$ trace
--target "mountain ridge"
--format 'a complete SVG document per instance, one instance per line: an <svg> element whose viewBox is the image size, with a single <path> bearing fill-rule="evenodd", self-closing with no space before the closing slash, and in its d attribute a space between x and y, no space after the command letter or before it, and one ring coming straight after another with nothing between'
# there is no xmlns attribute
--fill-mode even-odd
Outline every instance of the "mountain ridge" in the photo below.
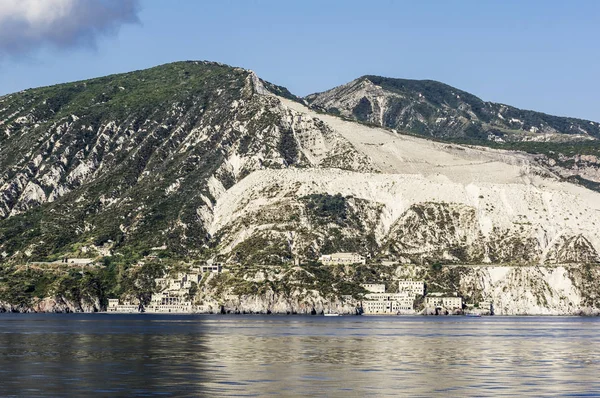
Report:
<svg viewBox="0 0 600 398"><path fill-rule="evenodd" d="M414 132L419 134L450 138L474 138L482 140L518 140L524 138L508 134L502 129L534 133L529 139L535 139L535 133L582 135L576 138L600 139L600 123L582 119L556 116L536 111L520 109L509 105L483 100L473 94L434 80L417 80L392 78L370 75L365 75L348 83L320 93L311 94L305 97L308 102L324 110L330 110L362 121L371 122L381 126ZM464 119L458 128L444 119ZM412 113L412 118L402 118L406 112ZM490 126L480 126L475 123L482 123ZM449 108L457 112L448 112Z"/></svg>
<svg viewBox="0 0 600 398"><path fill-rule="evenodd" d="M292 95L287 89L262 80L252 71L218 63L186 61L134 72L38 89L0 100L3 134L0 139L0 212L0 248L5 258L52 258L81 246L100 252L114 251L123 244L134 257L139 257L149 248L167 244L173 255L202 256L220 254L230 241L236 244L227 250L239 261L281 261L301 254L293 247L303 247L301 256L314 257L323 251L346 248L348 238L378 256L393 245L377 231L381 211L389 211L371 195L344 201L345 211L356 220L339 225L308 221L309 231L299 235L304 244L275 231L282 227L272 223L234 239L227 231L236 231L237 226L223 225L216 229L213 225L222 196L254 172L272 169L341 169L353 172L432 176L439 174L457 184L540 184L538 175L554 184L584 174L593 183L597 169L577 167L577 174L549 159L522 154L411 138L393 129L381 130L315 111L315 104ZM299 221L279 220L293 230L303 229L311 195L338 195L324 186L320 190L308 190L301 196L290 189L293 198L287 208ZM459 257L435 248L431 262L444 258L454 261L480 261L465 252ZM288 184L284 179L265 189L274 193ZM444 217L448 209L425 206ZM274 243L280 248L278 254L267 254ZM459 199L469 206L464 212L472 212L470 198ZM324 238L331 233L340 235L336 242ZM427 81L445 90L454 88L440 83ZM265 216L263 209L253 216L257 221ZM401 80L401 84L419 85L423 83ZM467 94L451 91L451 98ZM579 156L594 164L594 158ZM249 238L255 245L243 244ZM540 252L531 258L542 259Z"/></svg>
<svg viewBox="0 0 600 398"><path fill-rule="evenodd" d="M310 313L328 308L345 313L352 310L339 296L360 294L360 283L378 276L387 281L409 277L425 278L432 289L455 291L472 300L491 297L501 305L501 313L596 313L598 306L595 286L600 260L600 193L580 182L600 181L596 152L588 141L573 143L550 143L533 143L545 153L510 150L511 142L479 145L451 142L439 137L426 137L326 112L249 71L220 64L189 61L123 74L34 90L0 99L0 311L95 311L106 307L106 297L135 298L146 305L156 279L169 269L175 271L211 259L227 263L231 272L205 277L195 298L209 304L210 311ZM364 267L322 266L316 262L320 255L340 251L358 251L370 260ZM51 263L66 258L92 258L103 267L85 269Z"/></svg>
<svg viewBox="0 0 600 398"><path fill-rule="evenodd" d="M517 108L523 111L530 112L534 112L548 116L573 119L585 122L593 122L600 125L598 121L582 117L575 117L564 114L555 114L550 112L534 110L534 108L524 107L518 107L505 102L490 100L485 100L477 94L475 94L439 80L431 79L416 79L393 77L378 75L364 74L351 81L367 79L376 79L380 80L384 79L402 81L410 84L411 82L418 83L427 83L441 86L449 90L455 91L474 98L479 101L486 103L490 103L510 107ZM340 86L337 86L326 90L312 93L306 95L302 98L313 97L331 90Z"/></svg>

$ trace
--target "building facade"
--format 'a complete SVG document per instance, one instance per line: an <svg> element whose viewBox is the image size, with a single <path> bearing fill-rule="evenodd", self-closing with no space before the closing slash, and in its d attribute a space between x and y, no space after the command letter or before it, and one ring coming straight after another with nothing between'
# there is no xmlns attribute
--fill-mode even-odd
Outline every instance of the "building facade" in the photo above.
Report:
<svg viewBox="0 0 600 398"><path fill-rule="evenodd" d="M197 268L193 268L187 272L179 272L171 276L168 275L162 278L155 278L158 293L153 293L149 304L143 307L141 311L153 313L190 313L195 311L190 294L190 289L202 280L202 270ZM109 303L107 308L107 312L139 312L141 306L127 302L119 303L119 299L109 299ZM218 266L220 273L221 266ZM216 271L206 271L209 272L218 272ZM216 268L216 265L211 266Z"/></svg>
<svg viewBox="0 0 600 398"><path fill-rule="evenodd" d="M363 313L367 315L372 314L390 314L413 313L414 299L414 295L411 295L409 292L403 291L396 293L385 293L385 284L379 284L372 283L360 285L371 292L365 295L365 299L362 303L362 307Z"/></svg>
<svg viewBox="0 0 600 398"><path fill-rule="evenodd" d="M366 259L358 253L332 253L334 254L322 255L319 259L324 265L339 264L366 264Z"/></svg>
<svg viewBox="0 0 600 398"><path fill-rule="evenodd" d="M425 288L424 281L402 280L398 281L398 292L408 292L412 296L423 296L425 293Z"/></svg>
<svg viewBox="0 0 600 398"><path fill-rule="evenodd" d="M367 300L362 302L363 313L368 315L369 314L397 314L402 311L409 311L413 310L412 305L408 305L397 301L368 300Z"/></svg>
<svg viewBox="0 0 600 398"><path fill-rule="evenodd" d="M425 303L427 307L441 307L451 309L462 309L462 298L455 296L430 296L428 295L425 299Z"/></svg>
<svg viewBox="0 0 600 398"><path fill-rule="evenodd" d="M119 299L109 299L108 301L107 312L122 313L135 313L140 312L140 308L139 304L135 304L128 300L125 300L121 303Z"/></svg>

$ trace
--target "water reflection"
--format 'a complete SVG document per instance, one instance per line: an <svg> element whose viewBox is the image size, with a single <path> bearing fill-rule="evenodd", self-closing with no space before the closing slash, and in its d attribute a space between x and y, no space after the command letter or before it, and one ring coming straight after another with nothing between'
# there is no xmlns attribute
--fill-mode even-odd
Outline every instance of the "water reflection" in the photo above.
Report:
<svg viewBox="0 0 600 398"><path fill-rule="evenodd" d="M600 369L598 320L587 318L499 318L345 317L341 318L256 316L54 315L2 315L0 319L0 395L46 396L89 395L263 396L268 395L311 396L432 396L573 395L577 394L600 395L600 383L595 376Z"/></svg>

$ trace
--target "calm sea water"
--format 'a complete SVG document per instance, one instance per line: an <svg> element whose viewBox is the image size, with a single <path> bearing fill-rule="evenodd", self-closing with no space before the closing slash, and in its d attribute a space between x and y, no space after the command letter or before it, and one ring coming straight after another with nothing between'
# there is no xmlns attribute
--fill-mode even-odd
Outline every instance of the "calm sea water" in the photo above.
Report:
<svg viewBox="0 0 600 398"><path fill-rule="evenodd" d="M124 396L338 396L342 397L383 396L600 396L600 318L499 317L475 318L453 317L351 317L245 316L77 315L33 315L0 315L0 396Z"/></svg>

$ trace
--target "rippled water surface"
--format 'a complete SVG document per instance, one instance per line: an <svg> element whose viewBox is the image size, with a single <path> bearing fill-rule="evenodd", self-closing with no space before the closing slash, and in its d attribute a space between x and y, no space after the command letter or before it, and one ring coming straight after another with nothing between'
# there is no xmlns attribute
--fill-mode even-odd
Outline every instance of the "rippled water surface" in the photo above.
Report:
<svg viewBox="0 0 600 398"><path fill-rule="evenodd" d="M130 395L151 396L416 396L557 396L600 396L600 320L595 318L413 317L193 316L127 315L0 315L0 396Z"/></svg>

